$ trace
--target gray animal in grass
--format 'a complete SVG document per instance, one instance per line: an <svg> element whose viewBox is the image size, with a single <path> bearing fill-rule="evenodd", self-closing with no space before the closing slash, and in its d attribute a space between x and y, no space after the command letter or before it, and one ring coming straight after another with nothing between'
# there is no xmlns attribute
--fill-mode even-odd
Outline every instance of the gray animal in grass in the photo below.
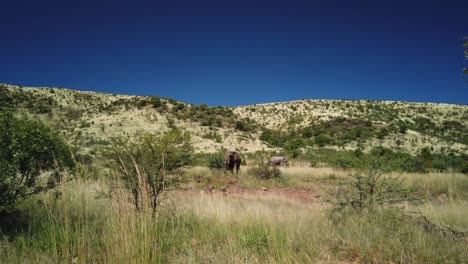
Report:
<svg viewBox="0 0 468 264"><path fill-rule="evenodd" d="M226 170L233 172L235 167L236 170L236 173L237 175L240 168L241 162L241 156L239 151L229 150L227 152L226 150L225 160L226 166Z"/></svg>
<svg viewBox="0 0 468 264"><path fill-rule="evenodd" d="M274 166L283 166L287 165L288 161L288 159L284 157L271 157L270 160L270 164Z"/></svg>

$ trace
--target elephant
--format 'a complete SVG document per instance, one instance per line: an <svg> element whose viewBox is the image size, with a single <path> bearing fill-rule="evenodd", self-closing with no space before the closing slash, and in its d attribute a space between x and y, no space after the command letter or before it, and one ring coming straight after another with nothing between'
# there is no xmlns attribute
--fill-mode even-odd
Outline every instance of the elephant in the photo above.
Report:
<svg viewBox="0 0 468 264"><path fill-rule="evenodd" d="M274 166L278 166L283 165L281 166L287 165L288 161L288 159L284 157L280 157L274 156L276 157L271 157L270 160L270 164Z"/></svg>
<svg viewBox="0 0 468 264"><path fill-rule="evenodd" d="M239 151L231 150L227 150L226 153L225 157L226 169L227 170L231 171L233 174L234 168L235 167L236 169L236 173L237 175L240 168L241 162L241 158L240 153Z"/></svg>

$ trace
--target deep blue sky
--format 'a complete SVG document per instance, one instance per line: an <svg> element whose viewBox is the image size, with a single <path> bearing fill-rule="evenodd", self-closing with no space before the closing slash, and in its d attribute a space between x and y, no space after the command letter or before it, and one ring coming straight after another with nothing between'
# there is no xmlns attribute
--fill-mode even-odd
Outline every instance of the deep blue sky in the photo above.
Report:
<svg viewBox="0 0 468 264"><path fill-rule="evenodd" d="M308 98L315 99L364 99L436 102L468 104L468 84L461 78L462 36L468 36L468 1L384 1L322 1L266 0L206 1L202 0L182 1L26 1L2 1L0 16L0 82L30 86L50 86L103 92L162 96L196 104L205 103L212 105L240 105Z"/></svg>

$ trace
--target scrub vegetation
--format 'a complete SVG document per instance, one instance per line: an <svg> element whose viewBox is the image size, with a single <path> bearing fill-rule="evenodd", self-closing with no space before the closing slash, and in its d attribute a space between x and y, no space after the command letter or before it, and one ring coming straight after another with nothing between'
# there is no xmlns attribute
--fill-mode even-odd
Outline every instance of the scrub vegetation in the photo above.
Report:
<svg viewBox="0 0 468 264"><path fill-rule="evenodd" d="M25 88L3 85L0 89L0 263L359 263L465 263L468 258L468 173L467 130L468 110L467 106L396 102L311 100L230 108L188 104L165 98L99 94L55 88ZM225 148L234 148L242 153L242 165L238 175L225 171ZM273 167L268 163L271 156L288 157L288 166Z"/></svg>

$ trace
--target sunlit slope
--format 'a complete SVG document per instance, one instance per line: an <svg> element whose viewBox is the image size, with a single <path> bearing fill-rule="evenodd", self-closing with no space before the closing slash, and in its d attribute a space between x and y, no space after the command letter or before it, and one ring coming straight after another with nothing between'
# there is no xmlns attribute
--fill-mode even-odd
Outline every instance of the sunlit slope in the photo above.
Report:
<svg viewBox="0 0 468 264"><path fill-rule="evenodd" d="M93 151L100 146L109 144L112 137L133 135L141 131L162 132L175 127L187 129L192 133L194 146L198 152L213 152L222 147L235 148L249 152L274 149L293 149L302 150L308 148L359 149L366 151L378 145L411 153L419 152L424 147L430 148L433 152L458 153L468 153L468 106L464 105L380 101L312 100L305 100L235 107L209 107L205 105L195 105L157 97L121 95L88 92L59 88L26 88L9 85L0 85L0 108L30 115L43 119L59 130L71 143L85 151Z"/></svg>

